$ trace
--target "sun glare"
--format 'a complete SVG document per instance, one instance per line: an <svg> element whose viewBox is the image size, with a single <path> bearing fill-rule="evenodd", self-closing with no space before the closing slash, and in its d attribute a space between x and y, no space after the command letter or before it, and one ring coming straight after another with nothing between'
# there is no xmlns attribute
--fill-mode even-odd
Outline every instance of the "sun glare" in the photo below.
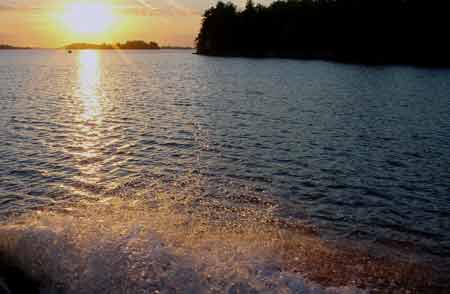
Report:
<svg viewBox="0 0 450 294"><path fill-rule="evenodd" d="M81 2L79 3L72 3L65 6L61 19L66 28L74 33L87 34L103 33L109 30L115 21L115 16L112 7L106 4L100 3L87 3Z"/></svg>

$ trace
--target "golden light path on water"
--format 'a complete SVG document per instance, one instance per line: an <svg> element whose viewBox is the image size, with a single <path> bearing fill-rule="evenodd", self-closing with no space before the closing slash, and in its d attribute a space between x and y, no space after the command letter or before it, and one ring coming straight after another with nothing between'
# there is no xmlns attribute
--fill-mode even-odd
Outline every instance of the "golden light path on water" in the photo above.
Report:
<svg viewBox="0 0 450 294"><path fill-rule="evenodd" d="M99 94L101 85L100 84L100 77L101 73L100 68L100 56L97 51L89 50L87 51L79 51L79 94L84 106L84 111L81 116L82 120L94 123L98 123L101 121L102 109Z"/></svg>
<svg viewBox="0 0 450 294"><path fill-rule="evenodd" d="M75 99L79 99L78 104L80 108L78 113L78 117L74 117L74 125L78 127L74 131L72 146L69 150L75 162L75 167L79 170L79 174L74 176L74 181L68 188L69 192L77 195L88 196L97 196L92 194L91 191L95 191L98 183L102 178L102 160L105 156L101 152L104 144L103 119L103 105L105 98L102 91L101 78L102 73L101 66L101 54L94 50L78 51L78 83L74 89L74 95Z"/></svg>
<svg viewBox="0 0 450 294"><path fill-rule="evenodd" d="M133 143L129 139L125 139L124 122L128 117L123 118L118 111L116 94L110 91L111 88L118 89L118 85L123 81L119 79L111 79L108 73L108 69L104 67L104 62L111 58L120 58L120 62L126 62L125 56L116 52L107 53L94 50L80 50L67 57L72 64L74 71L73 80L70 87L66 84L68 96L72 98L66 101L66 106L60 114L67 122L66 140L56 148L62 148L68 157L66 162L70 162L70 180L58 185L64 192L67 198L74 200L78 196L82 198L97 198L102 197L102 192L112 189L121 183L117 180L117 174L125 174L128 167L127 163L131 158L126 154Z"/></svg>

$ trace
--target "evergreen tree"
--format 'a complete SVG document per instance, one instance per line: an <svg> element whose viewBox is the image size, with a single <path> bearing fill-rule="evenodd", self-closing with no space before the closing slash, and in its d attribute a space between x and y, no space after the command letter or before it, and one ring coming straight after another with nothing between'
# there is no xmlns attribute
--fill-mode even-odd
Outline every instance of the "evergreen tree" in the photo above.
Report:
<svg viewBox="0 0 450 294"><path fill-rule="evenodd" d="M450 1L432 0L287 0L275 1L270 6L255 5L252 0L248 0L243 10L238 10L233 3L218 2L215 7L206 10L203 16L201 29L196 40L198 54L230 56L269 56L330 59L349 62L382 63L410 63L443 66L450 66L450 47L445 39L450 22L447 16Z"/></svg>

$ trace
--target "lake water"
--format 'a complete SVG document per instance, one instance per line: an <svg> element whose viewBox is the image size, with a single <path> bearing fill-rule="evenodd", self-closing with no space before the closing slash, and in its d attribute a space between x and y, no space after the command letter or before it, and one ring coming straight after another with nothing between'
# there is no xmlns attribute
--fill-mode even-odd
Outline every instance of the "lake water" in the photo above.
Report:
<svg viewBox="0 0 450 294"><path fill-rule="evenodd" d="M76 52L69 54L62 50L0 51L0 217L9 223L37 210L95 199L100 201L116 195L150 192L139 184L157 179L168 186L187 181L205 201L224 207L240 208L244 203L275 203L277 219L310 227L324 240L343 241L369 248L386 248L425 260L436 258L447 263L450 257L450 70L394 66L374 66L347 65L329 62L270 59L218 58L198 56L187 50ZM191 292L200 291L197 283Z"/></svg>

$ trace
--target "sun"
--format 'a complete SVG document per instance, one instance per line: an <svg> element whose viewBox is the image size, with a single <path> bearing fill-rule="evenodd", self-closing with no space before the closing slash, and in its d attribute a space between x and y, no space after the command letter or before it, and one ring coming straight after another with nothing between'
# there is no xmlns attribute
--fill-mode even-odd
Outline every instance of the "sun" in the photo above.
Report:
<svg viewBox="0 0 450 294"><path fill-rule="evenodd" d="M65 27L73 33L84 34L93 34L106 32L111 28L115 21L115 17L112 6L102 3L96 3L81 2L77 3L70 3L65 6L61 16L61 20Z"/></svg>

